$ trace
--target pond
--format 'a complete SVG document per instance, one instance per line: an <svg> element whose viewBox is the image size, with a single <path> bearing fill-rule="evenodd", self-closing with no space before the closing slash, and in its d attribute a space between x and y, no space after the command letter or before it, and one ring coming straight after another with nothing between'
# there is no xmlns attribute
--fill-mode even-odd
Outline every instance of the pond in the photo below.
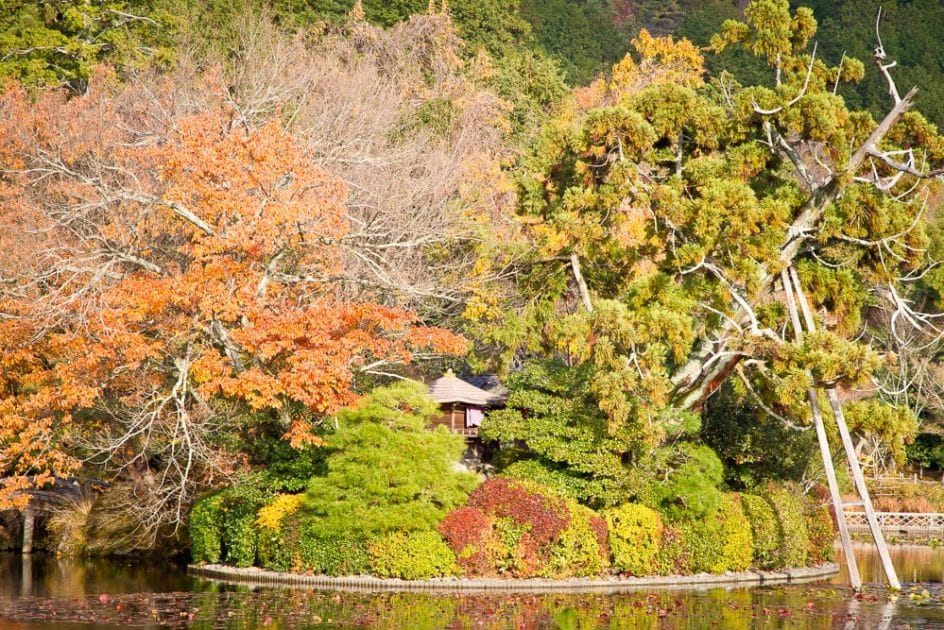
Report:
<svg viewBox="0 0 944 630"><path fill-rule="evenodd" d="M189 577L183 567L156 563L136 564L94 560L68 560L39 555L27 559L15 554L0 555L0 627L12 630L176 627L197 629L378 627L383 628L725 628L944 628L944 549L914 546L895 546L892 555L905 585L903 593L893 599L875 583L858 595L842 585L843 575L826 584L701 590L651 590L615 595L594 594L512 595L460 595L409 593L364 593L235 587ZM868 582L880 582L880 564L868 546L856 548L863 578Z"/></svg>

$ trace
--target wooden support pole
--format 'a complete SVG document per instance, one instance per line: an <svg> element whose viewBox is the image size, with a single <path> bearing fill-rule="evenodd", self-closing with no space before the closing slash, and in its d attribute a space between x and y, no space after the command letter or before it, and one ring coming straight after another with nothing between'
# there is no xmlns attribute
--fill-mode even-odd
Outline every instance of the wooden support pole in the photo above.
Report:
<svg viewBox="0 0 944 630"><path fill-rule="evenodd" d="M854 590L861 590L862 582L853 551L851 538L845 516L843 506L824 423L815 388L811 386L807 392L812 414L821 456L823 463L831 499L835 514L845 561L849 575L850 584ZM781 274L781 278L787 302L797 341L802 341L803 331L789 277L785 269Z"/></svg>
<svg viewBox="0 0 944 630"><path fill-rule="evenodd" d="M855 448L848 429L835 384L825 388L828 398L852 474L857 493L862 501L868 523L890 588L900 591L901 585L889 553L886 542L872 504ZM803 313L807 328L811 332L815 331L815 321L804 292L801 287L796 269L791 266L790 270L799 304Z"/></svg>
<svg viewBox="0 0 944 630"><path fill-rule="evenodd" d="M22 549L22 554L31 554L33 545L33 541L35 518L35 512L32 505L28 505L23 511L23 526Z"/></svg>

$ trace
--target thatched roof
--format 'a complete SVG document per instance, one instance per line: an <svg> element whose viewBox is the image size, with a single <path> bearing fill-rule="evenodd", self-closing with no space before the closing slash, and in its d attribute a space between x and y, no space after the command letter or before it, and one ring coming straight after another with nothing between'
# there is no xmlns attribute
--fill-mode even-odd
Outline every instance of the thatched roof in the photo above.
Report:
<svg viewBox="0 0 944 630"><path fill-rule="evenodd" d="M491 393L474 386L456 377L453 372L449 371L440 378L430 384L430 395L433 400L441 404L448 403L461 403L479 406L488 406L495 403L495 396Z"/></svg>

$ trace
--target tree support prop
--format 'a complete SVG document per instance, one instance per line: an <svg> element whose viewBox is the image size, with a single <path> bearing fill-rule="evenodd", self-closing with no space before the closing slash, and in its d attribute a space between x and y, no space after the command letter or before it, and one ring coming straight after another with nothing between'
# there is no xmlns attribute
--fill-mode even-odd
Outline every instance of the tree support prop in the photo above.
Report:
<svg viewBox="0 0 944 630"><path fill-rule="evenodd" d="M871 533L881 561L884 573L891 589L900 590L901 585L891 559L885 539L873 507L853 442L846 423L835 385L830 385L826 387L827 395L853 477L855 487L864 508ZM808 302L799 282L799 278L795 268L791 267L789 271L792 278L794 287L808 330L814 333L815 323Z"/></svg>
<svg viewBox="0 0 944 630"><path fill-rule="evenodd" d="M845 516L837 479L823 419L817 395L815 388L811 387L807 391L821 456L823 463L840 537L843 553L849 576L851 586L856 590L861 590L862 582L855 557L852 548L852 543ZM781 278L792 322L797 340L801 342L803 335L803 330L799 317L793 291L788 273L785 269L781 274Z"/></svg>

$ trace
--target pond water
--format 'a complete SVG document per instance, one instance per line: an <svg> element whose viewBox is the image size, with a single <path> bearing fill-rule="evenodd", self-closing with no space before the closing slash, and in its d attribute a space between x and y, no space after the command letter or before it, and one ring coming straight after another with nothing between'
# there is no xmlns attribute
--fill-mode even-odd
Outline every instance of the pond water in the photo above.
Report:
<svg viewBox="0 0 944 630"><path fill-rule="evenodd" d="M905 590L894 598L880 587L880 564L868 546L860 546L856 552L864 579L871 584L860 595L843 586L844 575L822 584L770 587L692 590L651 590L615 595L592 594L512 595L453 595L429 593L367 593L277 589L255 589L225 585L187 576L183 567L156 563L138 564L90 560L65 560L39 554L27 559L17 554L0 555L0 628L12 630L176 627L201 629L378 627L383 628L561 628L565 629L632 628L944 628L944 549L914 546L894 546L893 557Z"/></svg>

